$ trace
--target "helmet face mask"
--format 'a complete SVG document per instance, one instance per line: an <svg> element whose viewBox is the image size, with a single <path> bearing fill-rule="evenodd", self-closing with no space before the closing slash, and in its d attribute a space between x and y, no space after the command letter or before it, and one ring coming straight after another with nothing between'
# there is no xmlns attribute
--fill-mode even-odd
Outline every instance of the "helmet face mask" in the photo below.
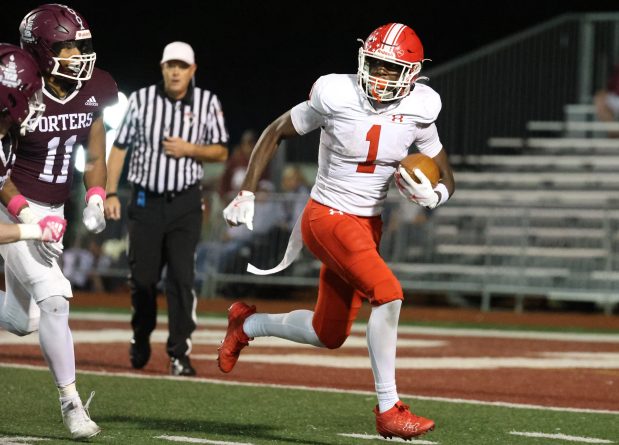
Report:
<svg viewBox="0 0 619 445"><path fill-rule="evenodd" d="M43 101L43 97L42 90L37 90L29 100L28 103L28 113L26 117L23 121L20 126L20 133L22 136L26 134L26 132L33 132L36 128L45 111L46 107Z"/></svg>
<svg viewBox="0 0 619 445"><path fill-rule="evenodd" d="M381 102L388 102L398 100L408 95L421 70L423 59L423 48L418 38L412 29L402 24L390 23L376 29L363 44L359 50L357 79L359 85L368 98ZM376 69L382 65L382 70Z"/></svg>
<svg viewBox="0 0 619 445"><path fill-rule="evenodd" d="M8 115L10 124L19 126L20 132L23 136L27 131L33 131L36 127L45 110L42 93L42 84L41 75L37 64L29 54L18 47L7 44L0 44L0 113Z"/></svg>
<svg viewBox="0 0 619 445"><path fill-rule="evenodd" d="M64 5L56 4L47 4L34 9L25 16L20 26L21 46L32 54L44 73L50 75L73 81L85 81L91 78L96 58L96 54L93 49L91 32L84 18L74 10Z"/></svg>
<svg viewBox="0 0 619 445"><path fill-rule="evenodd" d="M96 58L96 53L92 52L86 54L72 55L68 57L60 57L60 50L57 57L51 57L54 61L54 65L50 73L55 76L77 81L88 80L91 78ZM76 45L71 48L77 47Z"/></svg>

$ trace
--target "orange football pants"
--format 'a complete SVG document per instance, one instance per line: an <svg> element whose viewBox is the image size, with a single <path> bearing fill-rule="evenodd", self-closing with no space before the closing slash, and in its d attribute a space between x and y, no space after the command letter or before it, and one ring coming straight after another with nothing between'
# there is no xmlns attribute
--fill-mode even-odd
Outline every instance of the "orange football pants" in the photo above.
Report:
<svg viewBox="0 0 619 445"><path fill-rule="evenodd" d="M313 327L322 343L328 348L333 349L340 347L349 335L363 299L367 299L373 306L404 298L401 285L378 252L382 230L382 221L380 216L370 217L359 217L336 210L310 199L305 208L302 220L302 234L305 245L322 263L319 282L318 295L313 318Z"/></svg>

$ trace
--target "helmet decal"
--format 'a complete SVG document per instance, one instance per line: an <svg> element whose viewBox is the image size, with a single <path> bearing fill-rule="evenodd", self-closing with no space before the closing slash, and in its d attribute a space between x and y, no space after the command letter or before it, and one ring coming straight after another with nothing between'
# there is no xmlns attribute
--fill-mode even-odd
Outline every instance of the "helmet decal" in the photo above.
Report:
<svg viewBox="0 0 619 445"><path fill-rule="evenodd" d="M0 83L4 86L11 88L18 88L21 84L21 79L18 78L17 66L15 62L15 58L14 54L9 54L9 62L4 67L0 66Z"/></svg>

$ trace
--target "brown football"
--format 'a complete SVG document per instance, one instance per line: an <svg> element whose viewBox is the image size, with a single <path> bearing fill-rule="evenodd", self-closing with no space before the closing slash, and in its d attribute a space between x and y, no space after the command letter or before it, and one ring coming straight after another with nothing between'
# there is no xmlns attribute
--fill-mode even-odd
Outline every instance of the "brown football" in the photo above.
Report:
<svg viewBox="0 0 619 445"><path fill-rule="evenodd" d="M421 153L415 153L407 156L400 161L400 165L404 167L414 181L421 182L414 174L413 169L420 169L426 176L430 180L432 187L436 187L440 179L440 172L438 166L434 160L428 156Z"/></svg>

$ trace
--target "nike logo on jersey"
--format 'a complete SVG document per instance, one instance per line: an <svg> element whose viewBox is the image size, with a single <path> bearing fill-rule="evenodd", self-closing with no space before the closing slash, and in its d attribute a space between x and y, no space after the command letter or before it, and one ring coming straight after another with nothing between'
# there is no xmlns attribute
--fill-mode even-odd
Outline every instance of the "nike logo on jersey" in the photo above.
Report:
<svg viewBox="0 0 619 445"><path fill-rule="evenodd" d="M89 99L88 98L84 104L88 106L97 106L99 105L95 97L93 96L92 95Z"/></svg>

